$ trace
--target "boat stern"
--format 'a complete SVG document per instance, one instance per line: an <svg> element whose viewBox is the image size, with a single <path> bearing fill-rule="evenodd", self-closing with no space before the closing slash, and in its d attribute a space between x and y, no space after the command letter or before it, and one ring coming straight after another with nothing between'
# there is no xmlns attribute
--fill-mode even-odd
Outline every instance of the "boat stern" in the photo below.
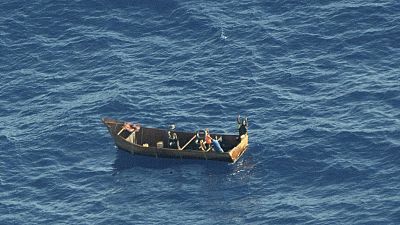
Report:
<svg viewBox="0 0 400 225"><path fill-rule="evenodd" d="M247 150L248 146L248 133L247 133L241 137L241 139L240 143L229 152L229 154L231 157L233 163L237 161L244 153Z"/></svg>

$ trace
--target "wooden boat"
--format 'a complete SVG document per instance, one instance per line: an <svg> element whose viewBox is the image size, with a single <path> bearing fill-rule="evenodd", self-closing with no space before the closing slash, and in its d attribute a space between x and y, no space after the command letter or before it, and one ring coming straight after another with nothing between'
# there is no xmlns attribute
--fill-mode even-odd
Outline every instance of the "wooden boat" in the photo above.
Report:
<svg viewBox="0 0 400 225"><path fill-rule="evenodd" d="M168 130L163 129L132 126L133 125L125 126L129 123L108 118L103 118L102 121L105 124L115 143L118 148L125 150L134 154L146 155L148 156L169 158L213 160L225 161L235 163L247 149L248 145L248 134L247 132L239 137L239 135L229 134L211 134L212 137L218 136L222 137L221 146L224 152L217 152L212 150L206 151L200 150L198 146L194 140L196 135L192 132L173 131L177 134L179 142L183 147L179 149L168 147Z"/></svg>

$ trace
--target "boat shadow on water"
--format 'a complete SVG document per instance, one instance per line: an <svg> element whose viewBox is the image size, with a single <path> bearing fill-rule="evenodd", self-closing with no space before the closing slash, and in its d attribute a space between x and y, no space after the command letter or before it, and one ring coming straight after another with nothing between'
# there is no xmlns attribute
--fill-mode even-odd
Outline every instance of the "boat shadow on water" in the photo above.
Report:
<svg viewBox="0 0 400 225"><path fill-rule="evenodd" d="M236 175L242 171L246 170L253 167L254 163L251 157L245 157L239 160L235 163L229 163L217 161L209 160L182 159L168 158L157 158L139 155L130 153L121 149L117 149L116 154L116 158L112 166L113 166L114 174L117 174L126 170L129 170L137 168L142 168L156 170L162 170L167 169L178 170L184 167L191 166L198 166L202 168L205 168L207 173L211 173L208 175Z"/></svg>

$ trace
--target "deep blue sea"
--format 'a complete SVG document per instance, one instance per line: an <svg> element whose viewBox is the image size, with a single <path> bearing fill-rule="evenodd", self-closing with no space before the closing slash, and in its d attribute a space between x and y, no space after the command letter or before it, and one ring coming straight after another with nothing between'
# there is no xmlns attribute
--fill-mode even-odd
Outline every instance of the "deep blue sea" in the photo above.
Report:
<svg viewBox="0 0 400 225"><path fill-rule="evenodd" d="M2 0L0 7L0 224L357 224L400 224L400 2L396 0L320 0L240 0L213 1L175 0L103 0L39 1ZM117 149L100 118L107 117L139 123L143 126L165 128L174 122L179 130L193 131L208 127L212 132L236 133L236 118L238 114L249 117L249 149L235 165L221 162L154 158L134 155Z"/></svg>

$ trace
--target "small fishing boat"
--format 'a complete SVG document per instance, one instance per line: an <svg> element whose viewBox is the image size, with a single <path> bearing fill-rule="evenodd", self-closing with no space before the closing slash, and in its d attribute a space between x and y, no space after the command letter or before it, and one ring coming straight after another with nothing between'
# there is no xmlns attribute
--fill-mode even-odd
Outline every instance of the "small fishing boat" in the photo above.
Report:
<svg viewBox="0 0 400 225"><path fill-rule="evenodd" d="M215 143L217 148L210 147L207 149L201 147L203 143L204 131L190 132L176 131L172 129L175 139L175 145L171 145L171 130L154 128L143 127L138 124L133 124L108 118L103 118L102 121L106 126L114 141L117 147L131 153L136 154L156 157L188 159L215 160L224 161L234 163L240 158L247 149L248 145L247 118L245 121L245 127L236 134L217 134L209 133L210 137L216 137L213 141L213 147ZM217 140L218 144L214 141Z"/></svg>

